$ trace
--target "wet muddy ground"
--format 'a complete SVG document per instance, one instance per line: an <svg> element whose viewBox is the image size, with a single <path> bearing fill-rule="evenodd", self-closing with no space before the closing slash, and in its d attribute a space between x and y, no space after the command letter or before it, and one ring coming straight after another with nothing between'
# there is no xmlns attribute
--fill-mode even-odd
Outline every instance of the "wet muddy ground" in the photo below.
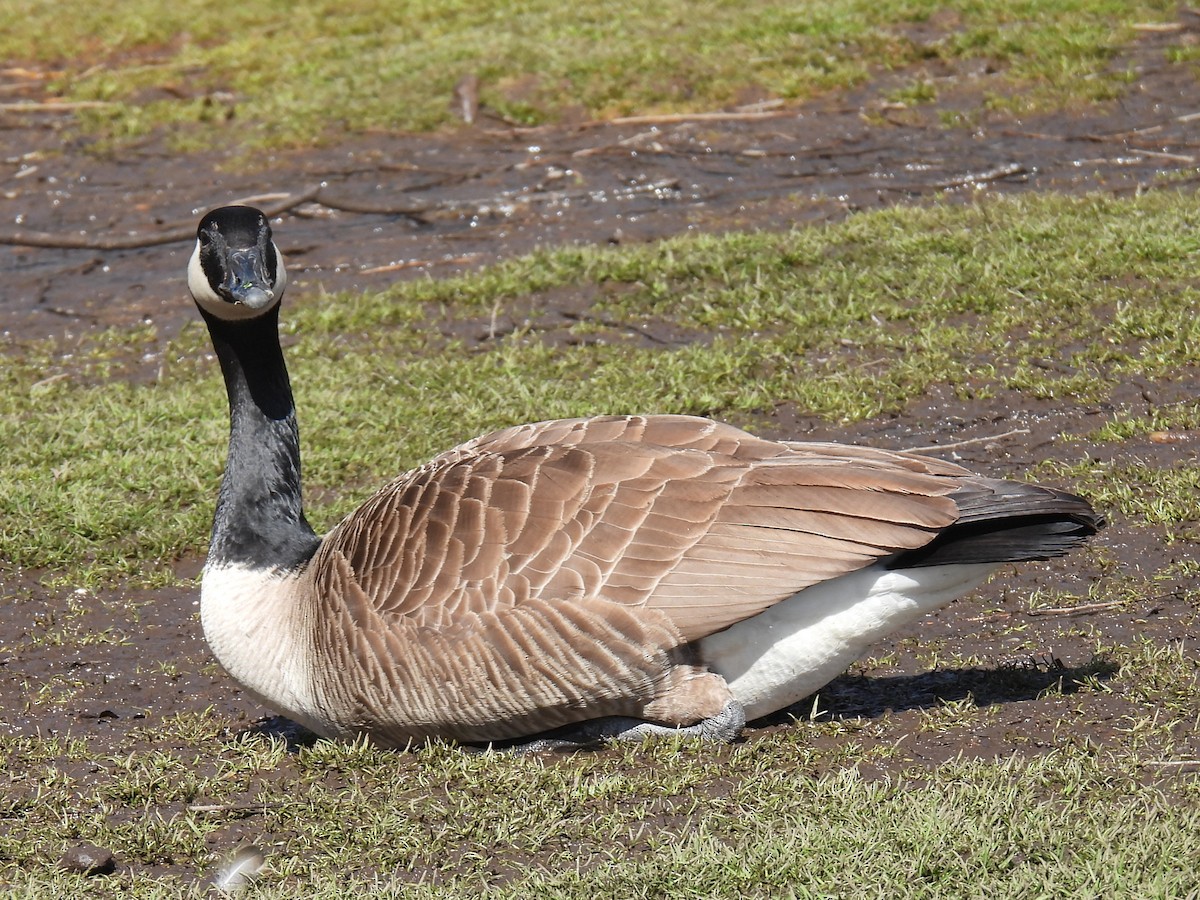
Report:
<svg viewBox="0 0 1200 900"><path fill-rule="evenodd" d="M180 160L159 137L109 159L64 142L62 122L51 116L0 119L0 272L4 352L18 353L24 340L153 322L166 339L194 315L182 278L198 212L237 198L286 208L280 230L293 273L292 291L378 289L402 278L437 277L551 244L640 241L696 230L779 229L897 203L973 200L981 195L1030 191L1134 191L1191 186L1200 175L1200 90L1186 69L1164 65L1151 40L1134 57L1140 81L1122 101L1081 114L1019 120L981 109L988 73L953 73L936 104L908 110L885 102L899 74L852 93L801 107L742 110L737 116L518 130L492 122L437 136L361 136L334 146L239 163L231 151ZM1096 647L1146 638L1161 646L1192 640L1199 630L1185 584L1162 582L1153 595L1123 603L1054 611L1032 610L1026 599L1040 587L1086 594L1091 579L1069 560L1015 567L975 594L897 634L873 651L880 664L838 678L818 700L823 716L888 723L880 741L904 737L902 760L933 763L962 754L987 758L1083 740L1102 746L1116 734L1122 698L1102 691L1042 693L1072 679L1113 674ZM100 592L42 587L37 576L0 572L0 732L10 735L77 735L100 753L154 748L156 722L209 707L235 731L267 713L224 677L202 643L194 588ZM1085 432L1116 406L1135 412L1196 395L1198 384L1128 385L1102 405L1038 402L1016 394L974 403L933 394L900 415L842 428L781 408L765 428L776 435L854 441L896 447L952 445L943 452L998 476L1082 451L1055 438ZM1151 528L1125 529L1118 517L1098 540L1123 565L1153 575L1193 548L1164 544ZM930 710L966 697L997 712L951 733L927 727ZM1133 441L1094 451L1152 464L1191 449ZM765 729L800 727L780 720L749 730L749 741ZM972 664L938 666L934 651ZM201 562L192 559L178 573L194 577ZM946 127L947 117L974 123Z"/></svg>
<svg viewBox="0 0 1200 900"><path fill-rule="evenodd" d="M180 158L157 136L108 159L89 155L54 113L13 114L0 119L0 266L6 277L0 305L4 333L20 337L153 321L168 330L191 315L180 278L202 210L247 197L265 208L286 208L283 249L300 285L333 291L381 288L403 278L445 275L461 267L482 265L545 245L643 241L695 230L780 229L898 203L969 200L983 193L1102 190L1121 193L1194 183L1200 158L1200 94L1190 70L1163 61L1164 37L1150 36L1114 66L1136 72L1140 80L1122 100L1078 114L1017 118L983 108L992 75L983 61L973 70L927 73L940 94L937 102L910 108L886 100L912 73L895 72L861 89L792 109L763 104L709 116L518 130L483 117L473 126L439 136L366 136L319 149L246 158L237 148L216 147L201 157ZM21 242L92 245L70 249L22 246Z"/></svg>

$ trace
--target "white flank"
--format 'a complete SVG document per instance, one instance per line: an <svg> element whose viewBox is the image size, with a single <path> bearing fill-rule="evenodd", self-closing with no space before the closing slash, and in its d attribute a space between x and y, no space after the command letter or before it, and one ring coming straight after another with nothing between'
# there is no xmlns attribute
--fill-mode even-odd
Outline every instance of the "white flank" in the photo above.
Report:
<svg viewBox="0 0 1200 900"><path fill-rule="evenodd" d="M759 614L698 642L703 661L726 679L735 697L743 704L749 720L789 706L825 685L852 664L868 646L902 625L947 604L984 581L997 566L989 564L963 564L891 571L876 565L808 588Z"/></svg>
<svg viewBox="0 0 1200 900"><path fill-rule="evenodd" d="M205 567L201 590L201 620L205 637L215 657L229 675L262 704L320 733L329 730L311 696L310 640L298 626L300 617L291 591L295 577L279 570L265 570L237 564Z"/></svg>

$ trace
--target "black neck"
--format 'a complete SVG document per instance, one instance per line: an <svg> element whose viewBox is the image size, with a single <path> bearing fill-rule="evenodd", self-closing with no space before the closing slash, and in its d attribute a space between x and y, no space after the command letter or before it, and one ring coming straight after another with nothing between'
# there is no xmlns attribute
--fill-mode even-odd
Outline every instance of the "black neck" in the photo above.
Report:
<svg viewBox="0 0 1200 900"><path fill-rule="evenodd" d="M299 436L290 384L278 338L278 306L256 319L230 322L214 318L202 309L225 380L230 408L230 436L227 461L214 518L209 563L243 563L256 568L295 568L309 560L320 542L305 518L302 505Z"/></svg>

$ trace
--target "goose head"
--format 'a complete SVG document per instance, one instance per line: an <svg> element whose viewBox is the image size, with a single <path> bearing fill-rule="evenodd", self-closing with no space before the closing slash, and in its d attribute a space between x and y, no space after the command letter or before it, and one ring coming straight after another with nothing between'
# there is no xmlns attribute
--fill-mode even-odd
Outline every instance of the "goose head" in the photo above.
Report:
<svg viewBox="0 0 1200 900"><path fill-rule="evenodd" d="M286 284L286 274L282 255L272 240L272 231L265 215L257 209L247 206L225 206L211 211L199 222L196 246L188 265L188 286L197 305L208 315L224 321L239 321L258 318L276 307L282 298Z"/></svg>

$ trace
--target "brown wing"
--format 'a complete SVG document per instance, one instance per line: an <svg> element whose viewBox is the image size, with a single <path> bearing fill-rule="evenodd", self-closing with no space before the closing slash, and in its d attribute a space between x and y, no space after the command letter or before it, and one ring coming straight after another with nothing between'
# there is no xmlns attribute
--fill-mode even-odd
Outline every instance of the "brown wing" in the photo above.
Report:
<svg viewBox="0 0 1200 900"><path fill-rule="evenodd" d="M534 601L591 601L664 613L685 641L707 635L760 611L808 585L857 569L886 554L923 545L957 516L951 494L965 470L936 460L838 445L801 445L766 441L726 425L684 417L607 417L526 425L480 438L445 454L379 492L328 536L321 554L343 558L362 592L385 621L403 621L425 627L448 627L470 615L501 612Z"/></svg>
<svg viewBox="0 0 1200 900"><path fill-rule="evenodd" d="M433 462L453 461L488 451L508 451L538 446L572 446L620 441L680 449L713 450L743 459L764 458L788 452L788 445L759 438L733 426L698 417L669 415L639 416L614 416L562 419L520 425L478 437L440 455Z"/></svg>

